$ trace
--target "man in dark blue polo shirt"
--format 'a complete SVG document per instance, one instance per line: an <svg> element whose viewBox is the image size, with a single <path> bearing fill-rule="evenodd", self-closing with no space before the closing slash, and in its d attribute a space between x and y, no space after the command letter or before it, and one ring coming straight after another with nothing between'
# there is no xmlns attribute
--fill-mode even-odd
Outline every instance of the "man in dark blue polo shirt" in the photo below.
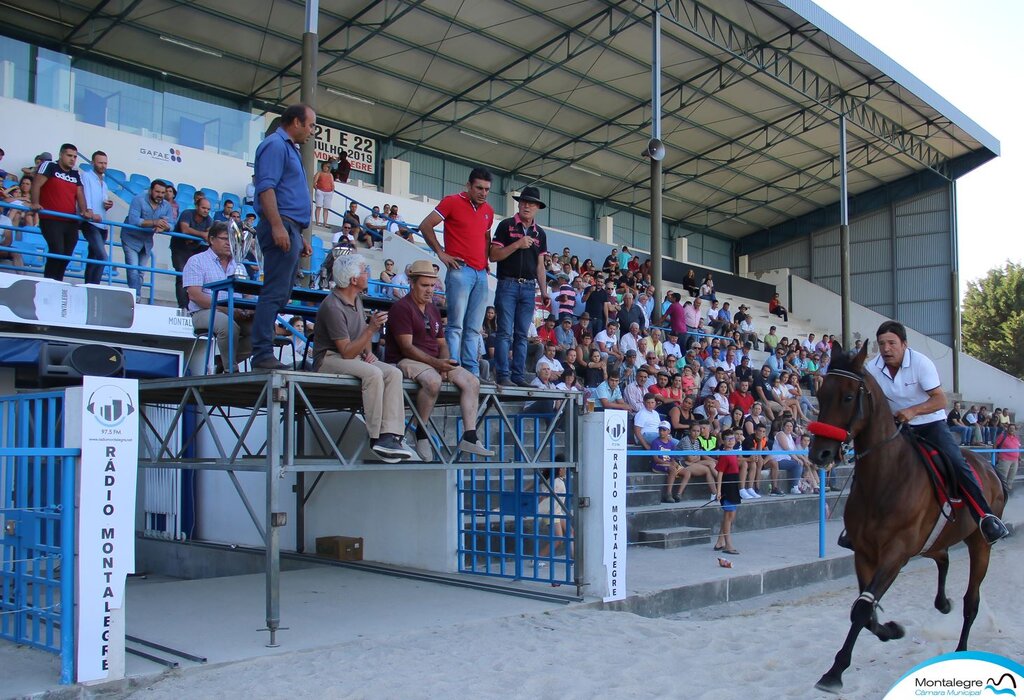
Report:
<svg viewBox="0 0 1024 700"><path fill-rule="evenodd" d="M307 179L302 166L299 146L307 141L315 129L316 113L303 103L287 107L282 116L279 128L264 139L256 150L255 163L256 212L260 218L255 231L263 253L264 265L263 287L256 306L252 332L252 369L285 369L285 365L273 356L274 328L277 314L287 304L297 271L300 254L304 257L311 255L311 246L302 238L302 231L309 225L312 207Z"/></svg>
<svg viewBox="0 0 1024 700"><path fill-rule="evenodd" d="M494 364L498 384L502 386L531 386L525 377L528 328L533 319L537 284L546 305L548 299L544 258L547 252L545 231L534 221L537 212L545 207L535 186L527 186L516 199L519 214L500 223L490 244L489 258L497 263L497 285L495 295L495 305L498 333L495 345ZM511 369L509 365L510 343L512 350Z"/></svg>

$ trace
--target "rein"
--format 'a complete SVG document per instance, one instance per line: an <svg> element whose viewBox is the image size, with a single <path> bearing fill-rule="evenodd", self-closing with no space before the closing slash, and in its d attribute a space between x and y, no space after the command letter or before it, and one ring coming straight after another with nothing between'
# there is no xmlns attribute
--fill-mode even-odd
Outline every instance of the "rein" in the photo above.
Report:
<svg viewBox="0 0 1024 700"><path fill-rule="evenodd" d="M845 428L818 421L813 422L808 425L808 431L817 436L838 441L844 446L856 437L851 433L852 426L864 415L864 398L866 394L873 412L874 408L874 401L872 395L867 390L863 376L856 373L840 369L830 369L825 376L834 375L853 380L858 383L857 403L856 410L847 423ZM876 449L896 439L903 432L904 423L898 423L892 435L861 452L855 452L855 459L860 459L866 456Z"/></svg>

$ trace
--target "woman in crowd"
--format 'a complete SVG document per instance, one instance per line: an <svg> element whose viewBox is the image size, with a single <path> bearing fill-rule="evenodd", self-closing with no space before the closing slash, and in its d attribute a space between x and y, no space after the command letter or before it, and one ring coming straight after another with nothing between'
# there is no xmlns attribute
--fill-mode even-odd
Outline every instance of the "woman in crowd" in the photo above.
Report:
<svg viewBox="0 0 1024 700"><path fill-rule="evenodd" d="M700 287L698 283L693 269L689 269L682 283L683 288L689 293L691 297L698 297Z"/></svg>
<svg viewBox="0 0 1024 700"><path fill-rule="evenodd" d="M805 469L803 463L797 459L797 455L779 455L779 463L780 469L788 471L789 479L785 486L791 494L798 495L802 493L800 486L800 479ZM783 423L781 430L776 433L772 451L795 451L797 447L797 439L793 433L795 424L792 419L786 419Z"/></svg>
<svg viewBox="0 0 1024 700"><path fill-rule="evenodd" d="M171 209L172 216L171 220L173 228L180 215L180 208L177 199L177 189L172 185L168 184L166 190L165 201L168 202Z"/></svg>
<svg viewBox="0 0 1024 700"><path fill-rule="evenodd" d="M493 360L498 332L497 327L495 306L488 306L485 311L485 316L481 333L484 343L486 360L493 362Z"/></svg>
<svg viewBox="0 0 1024 700"><path fill-rule="evenodd" d="M386 259L384 265L384 271L383 269L378 278L385 283L392 283L396 275L394 268L395 266L394 260L390 259ZM490 307L493 311L493 307Z"/></svg>
<svg viewBox="0 0 1024 700"><path fill-rule="evenodd" d="M803 395L799 382L799 377L795 374L789 375L789 390L792 397L796 400L798 409L795 413L799 419L805 422L809 420L809 415L814 410L807 397Z"/></svg>
<svg viewBox="0 0 1024 700"><path fill-rule="evenodd" d="M565 539L567 531L571 534L566 509L566 467L552 468L545 470L543 478L537 479L536 493L540 496L537 506L537 514L538 526L547 521L550 537L539 533L537 537L540 541L537 553L538 558L549 558L552 540L558 546L559 542L566 543L569 549L567 555L570 559L574 557L572 544ZM538 565L547 564L540 561Z"/></svg>
<svg viewBox="0 0 1024 700"><path fill-rule="evenodd" d="M751 405L750 414L744 417L743 428L745 436L749 436L753 435L758 427L763 427L770 433L771 425L763 411L763 407L760 402L756 402Z"/></svg>
<svg viewBox="0 0 1024 700"><path fill-rule="evenodd" d="M729 399L729 395L731 391L731 387L729 381L722 381L717 384L712 395L717 404L719 420L720 424L724 426L730 413Z"/></svg>
<svg viewBox="0 0 1024 700"><path fill-rule="evenodd" d="M709 301L718 302L715 292L714 283L711 272L708 272L699 290L699 298Z"/></svg>

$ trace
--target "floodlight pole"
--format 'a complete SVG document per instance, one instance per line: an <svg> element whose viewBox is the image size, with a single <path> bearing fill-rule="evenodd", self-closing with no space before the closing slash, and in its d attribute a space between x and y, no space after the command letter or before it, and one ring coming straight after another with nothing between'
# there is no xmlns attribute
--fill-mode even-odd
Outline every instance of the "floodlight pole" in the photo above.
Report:
<svg viewBox="0 0 1024 700"><path fill-rule="evenodd" d="M847 140L846 119L845 115L840 115L839 125L840 185L840 260L841 282L841 326L843 347L847 350L852 349L853 345L851 329L851 286L849 220L848 202L847 161Z"/></svg>
<svg viewBox="0 0 1024 700"><path fill-rule="evenodd" d="M651 176L650 181L651 213L650 211L651 239L650 247L652 266L653 295L652 320L660 322L662 298L662 170L661 157L650 154ZM660 13L655 5L652 21L652 93L651 97L652 111L652 141L661 141L661 24Z"/></svg>
<svg viewBox="0 0 1024 700"><path fill-rule="evenodd" d="M318 36L318 26L319 0L306 0L305 29L302 40L301 79L301 101L315 111L316 107ZM301 146L301 154L303 166L309 182L310 191L317 171L315 160L315 134ZM307 242L311 241L313 227L309 226L303 232L303 237Z"/></svg>

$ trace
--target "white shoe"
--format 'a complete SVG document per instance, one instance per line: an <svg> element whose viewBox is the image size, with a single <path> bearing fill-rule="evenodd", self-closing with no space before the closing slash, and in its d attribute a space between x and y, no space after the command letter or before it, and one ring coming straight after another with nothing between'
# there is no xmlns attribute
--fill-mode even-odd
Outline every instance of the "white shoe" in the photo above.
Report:
<svg viewBox="0 0 1024 700"><path fill-rule="evenodd" d="M434 459L434 453L429 439L427 438L416 440L416 451L423 462L432 462Z"/></svg>
<svg viewBox="0 0 1024 700"><path fill-rule="evenodd" d="M793 495L802 495L802 493L799 487L800 486L795 486L791 489L790 493Z"/></svg>
<svg viewBox="0 0 1024 700"><path fill-rule="evenodd" d="M756 490L752 489L748 489L749 493L751 494L751 498L758 499L762 498L761 494L759 494Z"/></svg>
<svg viewBox="0 0 1024 700"><path fill-rule="evenodd" d="M749 500L757 497L752 494L749 489L740 489L739 493L740 493L741 498Z"/></svg>

